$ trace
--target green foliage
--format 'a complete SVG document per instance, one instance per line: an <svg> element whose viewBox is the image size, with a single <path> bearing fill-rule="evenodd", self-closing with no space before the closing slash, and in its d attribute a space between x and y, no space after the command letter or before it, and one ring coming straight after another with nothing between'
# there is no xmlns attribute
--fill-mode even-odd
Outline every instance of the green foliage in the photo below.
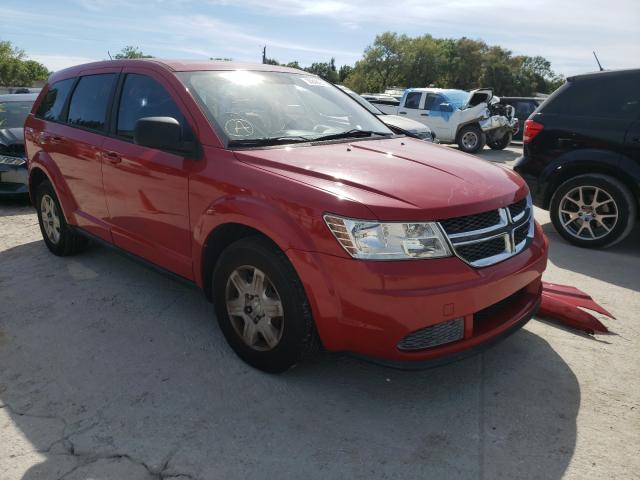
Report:
<svg viewBox="0 0 640 480"><path fill-rule="evenodd" d="M391 32L386 32L375 37L373 44L366 48L362 58L345 77L344 83L356 91L379 92L390 86L399 85L406 87L425 87L429 86L464 89L468 90L480 87L492 87L497 95L532 95L536 92L549 93L562 84L565 79L554 73L549 62L542 57L513 56L510 51L498 46L489 46L483 41L463 37L459 39L435 38L430 35L411 37Z"/></svg>
<svg viewBox="0 0 640 480"><path fill-rule="evenodd" d="M48 69L43 65L33 60L28 60L25 51L14 46L8 41L0 41L0 86L30 86L34 82L40 80L46 80L49 74Z"/></svg>
<svg viewBox="0 0 640 480"><path fill-rule="evenodd" d="M134 59L149 58L153 58L153 56L145 54L137 47L129 45L126 46L119 52L114 55L114 59Z"/></svg>

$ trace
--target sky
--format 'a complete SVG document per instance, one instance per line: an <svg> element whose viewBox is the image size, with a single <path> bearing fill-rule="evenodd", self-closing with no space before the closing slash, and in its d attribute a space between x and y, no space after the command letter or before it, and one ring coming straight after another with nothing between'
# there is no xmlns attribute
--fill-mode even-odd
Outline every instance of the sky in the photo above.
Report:
<svg viewBox="0 0 640 480"><path fill-rule="evenodd" d="M207 59L211 57L231 58L238 61L261 62L262 46L267 45L267 56L282 62L299 61L302 66L334 57L337 65L354 64L379 32L390 31L416 36L428 33L436 37L481 39L492 45L499 45L519 55L542 56L548 59L557 73L569 75L596 70L592 51L596 50L604 69L640 67L640 0L521 0L515 1L483 0L263 0L0 0L0 40L8 40L26 51L29 57L44 64L53 71L76 64L108 58L126 45L132 45L155 57Z"/></svg>

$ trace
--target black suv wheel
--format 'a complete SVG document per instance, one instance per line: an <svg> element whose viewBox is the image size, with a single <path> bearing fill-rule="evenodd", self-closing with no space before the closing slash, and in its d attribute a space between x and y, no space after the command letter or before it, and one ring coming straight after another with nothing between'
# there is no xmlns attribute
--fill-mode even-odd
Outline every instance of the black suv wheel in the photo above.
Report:
<svg viewBox="0 0 640 480"><path fill-rule="evenodd" d="M631 193L627 187L615 178L606 175L596 174L586 174L567 180L558 187L552 198L550 208L550 216L555 228L561 236L571 243L583 247L591 248L600 247L609 247L623 240L632 230L636 216L636 203Z"/></svg>

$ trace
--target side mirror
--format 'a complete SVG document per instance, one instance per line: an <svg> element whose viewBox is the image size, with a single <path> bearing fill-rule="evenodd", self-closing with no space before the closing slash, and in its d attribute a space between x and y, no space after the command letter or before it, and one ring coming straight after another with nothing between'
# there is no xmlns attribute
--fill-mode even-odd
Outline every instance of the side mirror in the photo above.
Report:
<svg viewBox="0 0 640 480"><path fill-rule="evenodd" d="M137 121L134 128L134 142L139 145L172 152L185 155L190 155L194 153L194 144L191 142L183 142L182 135L182 127L178 121L172 117L144 117Z"/></svg>
<svg viewBox="0 0 640 480"><path fill-rule="evenodd" d="M439 106L441 111L446 112L453 112L453 107L448 103L441 103Z"/></svg>

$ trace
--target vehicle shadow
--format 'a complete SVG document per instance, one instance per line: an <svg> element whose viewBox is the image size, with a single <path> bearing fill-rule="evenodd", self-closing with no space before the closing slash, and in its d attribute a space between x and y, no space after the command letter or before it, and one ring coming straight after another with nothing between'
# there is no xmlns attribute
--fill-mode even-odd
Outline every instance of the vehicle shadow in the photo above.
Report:
<svg viewBox="0 0 640 480"><path fill-rule="evenodd" d="M606 249L585 249L570 244L561 237L555 230L550 221L541 225L543 230L550 239L549 257L550 262L561 268L609 283L640 292L640 247L640 226L636 226L629 236L622 242Z"/></svg>
<svg viewBox="0 0 640 480"><path fill-rule="evenodd" d="M515 161L515 160L523 154L520 146L511 144L510 147L503 150L493 150L488 147L486 147L482 150L476 153L477 156L486 160L499 163L511 163Z"/></svg>
<svg viewBox="0 0 640 480"><path fill-rule="evenodd" d="M228 348L201 293L101 247L72 258L52 257L40 240L0 252L0 407L26 440L7 438L13 457L0 459L24 479L59 478L73 470L72 478L89 478L108 469L120 472L119 478L144 478L142 474L189 475L193 478L334 478L561 479L576 446L576 419L580 402L580 387L571 369L544 339L524 329L481 355L435 369L412 372L390 370L340 354L325 354L280 376L266 375L244 365ZM20 471L19 464L34 455L31 466Z"/></svg>
<svg viewBox="0 0 640 480"><path fill-rule="evenodd" d="M12 196L10 197L0 198L0 217L5 217L18 215L22 215L35 212L31 204L28 196Z"/></svg>

